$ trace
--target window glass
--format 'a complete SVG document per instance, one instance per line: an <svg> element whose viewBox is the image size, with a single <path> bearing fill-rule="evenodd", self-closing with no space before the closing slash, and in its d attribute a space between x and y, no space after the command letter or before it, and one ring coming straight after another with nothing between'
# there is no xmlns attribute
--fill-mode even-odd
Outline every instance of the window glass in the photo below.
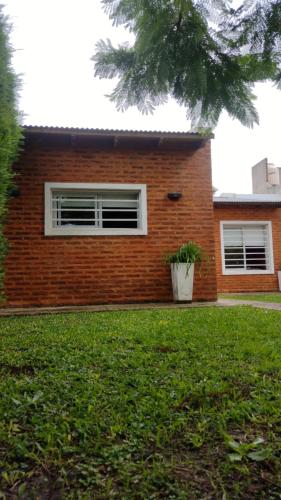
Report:
<svg viewBox="0 0 281 500"><path fill-rule="evenodd" d="M45 182L45 227L44 232L46 236L134 236L147 235L147 190L145 184L125 183L101 183Z"/></svg>
<svg viewBox="0 0 281 500"><path fill-rule="evenodd" d="M57 193L59 194L54 194L52 202L53 206L52 213L53 211L53 227L64 226L97 226L97 203L96 196L89 193Z"/></svg>
<svg viewBox="0 0 281 500"><path fill-rule="evenodd" d="M102 222L102 227L107 228L138 228L139 224L139 198L138 193L120 193L112 192L110 193L102 193L98 198L99 202L99 215Z"/></svg>
<svg viewBox="0 0 281 500"><path fill-rule="evenodd" d="M223 224L223 231L224 259L224 266L226 270L233 270L233 272L246 271L265 271L270 269L270 246L268 234L268 225L254 225L247 225Z"/></svg>
<svg viewBox="0 0 281 500"><path fill-rule="evenodd" d="M70 226L90 226L102 228L139 228L139 193L125 192L68 192L64 192L53 192L52 201L52 223L53 227Z"/></svg>

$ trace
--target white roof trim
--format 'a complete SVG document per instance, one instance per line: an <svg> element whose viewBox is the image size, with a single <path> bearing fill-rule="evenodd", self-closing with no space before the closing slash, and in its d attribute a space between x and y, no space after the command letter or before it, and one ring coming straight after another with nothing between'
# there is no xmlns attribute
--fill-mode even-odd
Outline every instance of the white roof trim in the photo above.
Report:
<svg viewBox="0 0 281 500"><path fill-rule="evenodd" d="M214 203L270 203L281 203L281 194L234 194L224 194L220 196L214 196L213 199Z"/></svg>

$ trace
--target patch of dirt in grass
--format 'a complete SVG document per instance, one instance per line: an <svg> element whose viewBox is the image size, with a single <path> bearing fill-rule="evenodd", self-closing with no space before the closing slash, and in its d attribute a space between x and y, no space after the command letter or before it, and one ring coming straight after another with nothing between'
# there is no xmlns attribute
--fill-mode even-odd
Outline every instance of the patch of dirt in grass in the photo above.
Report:
<svg viewBox="0 0 281 500"><path fill-rule="evenodd" d="M195 499L215 499L222 498L250 500L255 499L280 499L281 487L281 476L277 485L276 479L278 475L278 471L273 461L259 463L255 463L248 460L241 464L232 464L227 462L227 451L222 443L218 443L213 449L212 454L208 445L203 445L200 449L192 451L185 455L181 453L178 463L173 466L173 474L178 481L183 485L190 494L188 498Z"/></svg>
<svg viewBox="0 0 281 500"><path fill-rule="evenodd" d="M176 349L170 346L160 345L159 346L155 346L154 349L155 352L164 353L171 353L178 352L178 349Z"/></svg>
<svg viewBox="0 0 281 500"><path fill-rule="evenodd" d="M27 365L15 366L17 365L0 364L0 370L5 370L6 374L8 373L10 375L14 376L18 376L25 375L32 376L35 374L35 370L33 366Z"/></svg>
<svg viewBox="0 0 281 500"><path fill-rule="evenodd" d="M44 467L42 468L38 467L29 474L30 476L25 482L15 483L12 488L9 489L7 499L15 500L19 498L23 500L57 500L65 498L64 493L63 481L60 478L57 472L53 471L53 472Z"/></svg>
<svg viewBox="0 0 281 500"><path fill-rule="evenodd" d="M212 407L217 408L221 406L228 401L238 400L243 399L250 399L253 388L252 386L246 383L240 382L232 385L224 390L216 390L207 392L191 393L189 394L179 402L175 408L177 410L197 410L203 407Z"/></svg>

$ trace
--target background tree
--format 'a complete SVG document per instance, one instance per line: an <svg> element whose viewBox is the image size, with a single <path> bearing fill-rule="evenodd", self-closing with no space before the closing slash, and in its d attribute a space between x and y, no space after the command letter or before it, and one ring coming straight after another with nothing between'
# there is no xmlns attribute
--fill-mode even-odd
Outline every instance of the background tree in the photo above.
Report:
<svg viewBox="0 0 281 500"><path fill-rule="evenodd" d="M9 44L9 26L6 18L3 13L3 7L0 5L0 292L3 287L4 261L6 252L6 242L3 233L3 228L7 205L8 192L12 185L12 171L11 166L16 157L21 139L21 134L19 124L19 116L17 110L16 102L18 85L18 80L13 71L11 64L11 56L12 50Z"/></svg>
<svg viewBox="0 0 281 500"><path fill-rule="evenodd" d="M280 86L281 76L280 35L281 31L281 0L244 0L238 9L232 8L231 0L103 0L104 8L115 25L123 25L135 34L135 42L131 47L127 44L114 48L109 40L97 43L97 51L94 57L96 75L102 78L118 77L119 81L110 97L116 104L119 111L135 105L144 113L152 112L156 106L166 101L169 96L174 97L179 104L186 107L187 115L191 120L193 129L212 128L216 125L221 112L225 109L231 117L236 118L244 125L251 126L259 120L254 104L253 88L255 83L269 80Z"/></svg>

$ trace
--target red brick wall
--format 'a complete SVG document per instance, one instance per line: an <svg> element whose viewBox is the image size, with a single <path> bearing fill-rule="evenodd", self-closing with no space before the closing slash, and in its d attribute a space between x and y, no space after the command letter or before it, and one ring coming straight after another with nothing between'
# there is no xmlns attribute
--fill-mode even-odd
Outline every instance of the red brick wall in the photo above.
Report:
<svg viewBox="0 0 281 500"><path fill-rule="evenodd" d="M202 244L211 259L210 271L203 279L196 272L194 290L194 300L212 300L216 298L216 285L211 178L210 143L197 150L182 151L144 150L101 150L49 146L27 145L16 168L16 181L21 193L19 197L11 200L6 230L10 248L6 263L5 291L7 299L6 305L15 306L113 303L147 301L172 301L171 282L169 268L164 262L164 255L190 239ZM148 236L96 236L44 237L44 183L46 182L103 182L142 183L147 185L148 205ZM182 200L175 202L166 199L169 191L182 191Z"/></svg>
<svg viewBox="0 0 281 500"><path fill-rule="evenodd" d="M258 206L249 207L235 206L228 206L226 207L215 207L214 211L215 223L216 256L217 278L218 292L241 292L264 291L274 291L278 290L278 284L276 271L281 261L281 208L270 208ZM244 221L272 221L272 229L273 249L275 273L266 275L256 274L258 275L222 275L220 227L220 221L229 221L235 220Z"/></svg>

